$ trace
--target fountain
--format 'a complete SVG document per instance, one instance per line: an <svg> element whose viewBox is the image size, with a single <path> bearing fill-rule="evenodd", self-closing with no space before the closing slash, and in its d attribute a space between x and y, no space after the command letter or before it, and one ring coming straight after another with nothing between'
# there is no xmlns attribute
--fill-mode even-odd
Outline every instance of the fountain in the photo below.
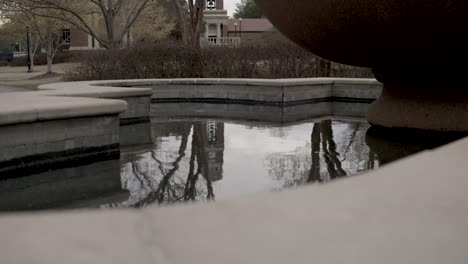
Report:
<svg viewBox="0 0 468 264"><path fill-rule="evenodd" d="M256 0L272 23L283 33L298 44L327 59L341 63L372 68L377 79L385 85L381 97L371 105L367 119L372 125L388 128L408 128L437 131L468 132L468 91L465 86L464 73L468 70L465 62L468 57L468 41L465 35L468 30L468 1L462 0L443 1L439 0L409 0L405 1L385 0L380 1L364 0L304 0L294 1L272 0Z"/></svg>

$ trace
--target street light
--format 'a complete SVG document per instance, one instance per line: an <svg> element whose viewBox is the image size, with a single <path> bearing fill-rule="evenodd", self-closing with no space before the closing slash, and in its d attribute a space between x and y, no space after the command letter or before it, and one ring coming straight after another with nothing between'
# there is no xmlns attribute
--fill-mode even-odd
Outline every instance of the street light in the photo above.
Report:
<svg viewBox="0 0 468 264"><path fill-rule="evenodd" d="M235 37L237 37L237 28L238 24L236 23L234 23L235 29Z"/></svg>
<svg viewBox="0 0 468 264"><path fill-rule="evenodd" d="M239 34L241 38L242 36L242 18L239 18L239 22L240 34Z"/></svg>
<svg viewBox="0 0 468 264"><path fill-rule="evenodd" d="M26 72L30 73L32 72L31 65L32 67L31 62L31 56L30 45L30 41L29 26L26 27L27 33L27 51L28 67L28 71Z"/></svg>

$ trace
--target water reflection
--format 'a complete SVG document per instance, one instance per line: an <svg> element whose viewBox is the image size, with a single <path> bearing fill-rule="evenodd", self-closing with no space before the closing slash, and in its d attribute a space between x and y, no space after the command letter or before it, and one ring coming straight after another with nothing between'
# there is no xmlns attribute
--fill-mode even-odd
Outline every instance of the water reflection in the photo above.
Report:
<svg viewBox="0 0 468 264"><path fill-rule="evenodd" d="M356 175L417 152L445 144L464 136L433 133L387 131L370 127L364 121L311 121L286 125L279 123L267 124L250 121L220 122L215 120L193 121L158 121L151 124L152 145L123 149L121 160L105 161L18 178L0 181L0 211L11 211L53 209L134 207L138 208L183 202L220 200L263 191L274 191L309 184L321 184L340 178Z"/></svg>
<svg viewBox="0 0 468 264"><path fill-rule="evenodd" d="M297 124L292 126L270 126L250 124L241 124L212 121L186 122L153 122L153 133L154 149L125 155L121 174L123 187L130 192L130 197L126 202L107 206L119 206L142 207L186 201L211 200L236 196L260 191L275 190L316 182L320 183L343 177L354 175L379 166L378 158L365 143L365 135L369 125L363 122L344 122L327 120L322 122Z"/></svg>
<svg viewBox="0 0 468 264"><path fill-rule="evenodd" d="M372 127L367 131L366 138L366 142L370 147L378 156L381 164L386 164L416 153L426 150L436 148L468 136L467 132L442 132L407 129L391 129L391 130L380 127Z"/></svg>
<svg viewBox="0 0 468 264"><path fill-rule="evenodd" d="M172 203L182 201L207 200L213 200L215 196L212 182L223 180L224 144L224 123L210 122L193 123L181 122L156 123L153 130L153 135L155 143L155 149L145 153L137 155L136 160L129 161L123 167L122 171L123 187L130 191L131 196L129 200L119 206L143 207L153 204Z"/></svg>
<svg viewBox="0 0 468 264"><path fill-rule="evenodd" d="M268 156L267 162L269 174L276 180L281 183L280 188L286 188L315 182L320 183L326 182L338 178L353 175L376 168L379 164L377 157L369 147L365 144L363 136L368 128L368 124L357 122L340 123L328 120L313 124L310 139L310 144L306 147L297 149L291 153L273 153Z"/></svg>
<svg viewBox="0 0 468 264"><path fill-rule="evenodd" d="M71 168L59 169L24 177L13 178L0 181L0 212L7 211L21 211L55 209L88 208L98 207L104 203L124 201L128 199L128 192L122 189L121 180L119 176L120 164L120 160L110 160L86 164Z"/></svg>

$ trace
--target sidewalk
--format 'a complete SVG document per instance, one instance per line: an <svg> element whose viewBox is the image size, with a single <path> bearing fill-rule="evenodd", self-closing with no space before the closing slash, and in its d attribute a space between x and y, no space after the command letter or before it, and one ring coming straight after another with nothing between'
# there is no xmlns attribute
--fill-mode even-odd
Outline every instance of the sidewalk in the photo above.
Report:
<svg viewBox="0 0 468 264"><path fill-rule="evenodd" d="M61 64L55 64L53 67L54 73L59 73L52 76L43 78L39 77L47 73L47 65L35 66L34 68L34 72L30 73L27 73L27 67L0 67L0 93L16 91L31 90L35 90L39 85L58 82L62 82L62 76L65 72L73 67L74 63L65 63Z"/></svg>
<svg viewBox="0 0 468 264"><path fill-rule="evenodd" d="M30 90L22 88L7 86L3 86L5 85L0 84L0 94L3 93L19 92L30 91Z"/></svg>

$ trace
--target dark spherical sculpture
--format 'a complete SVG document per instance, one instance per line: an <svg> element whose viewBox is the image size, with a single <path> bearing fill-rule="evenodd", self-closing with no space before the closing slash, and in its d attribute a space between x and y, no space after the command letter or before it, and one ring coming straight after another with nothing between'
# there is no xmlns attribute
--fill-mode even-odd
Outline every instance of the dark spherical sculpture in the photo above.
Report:
<svg viewBox="0 0 468 264"><path fill-rule="evenodd" d="M295 42L322 57L341 63L372 68L378 80L384 84L384 90L380 98L371 105L368 118L371 124L387 127L411 128L446 131L468 131L468 91L467 86L468 66L468 0L294 0L290 1L280 0L256 0L272 23L283 33Z"/></svg>

